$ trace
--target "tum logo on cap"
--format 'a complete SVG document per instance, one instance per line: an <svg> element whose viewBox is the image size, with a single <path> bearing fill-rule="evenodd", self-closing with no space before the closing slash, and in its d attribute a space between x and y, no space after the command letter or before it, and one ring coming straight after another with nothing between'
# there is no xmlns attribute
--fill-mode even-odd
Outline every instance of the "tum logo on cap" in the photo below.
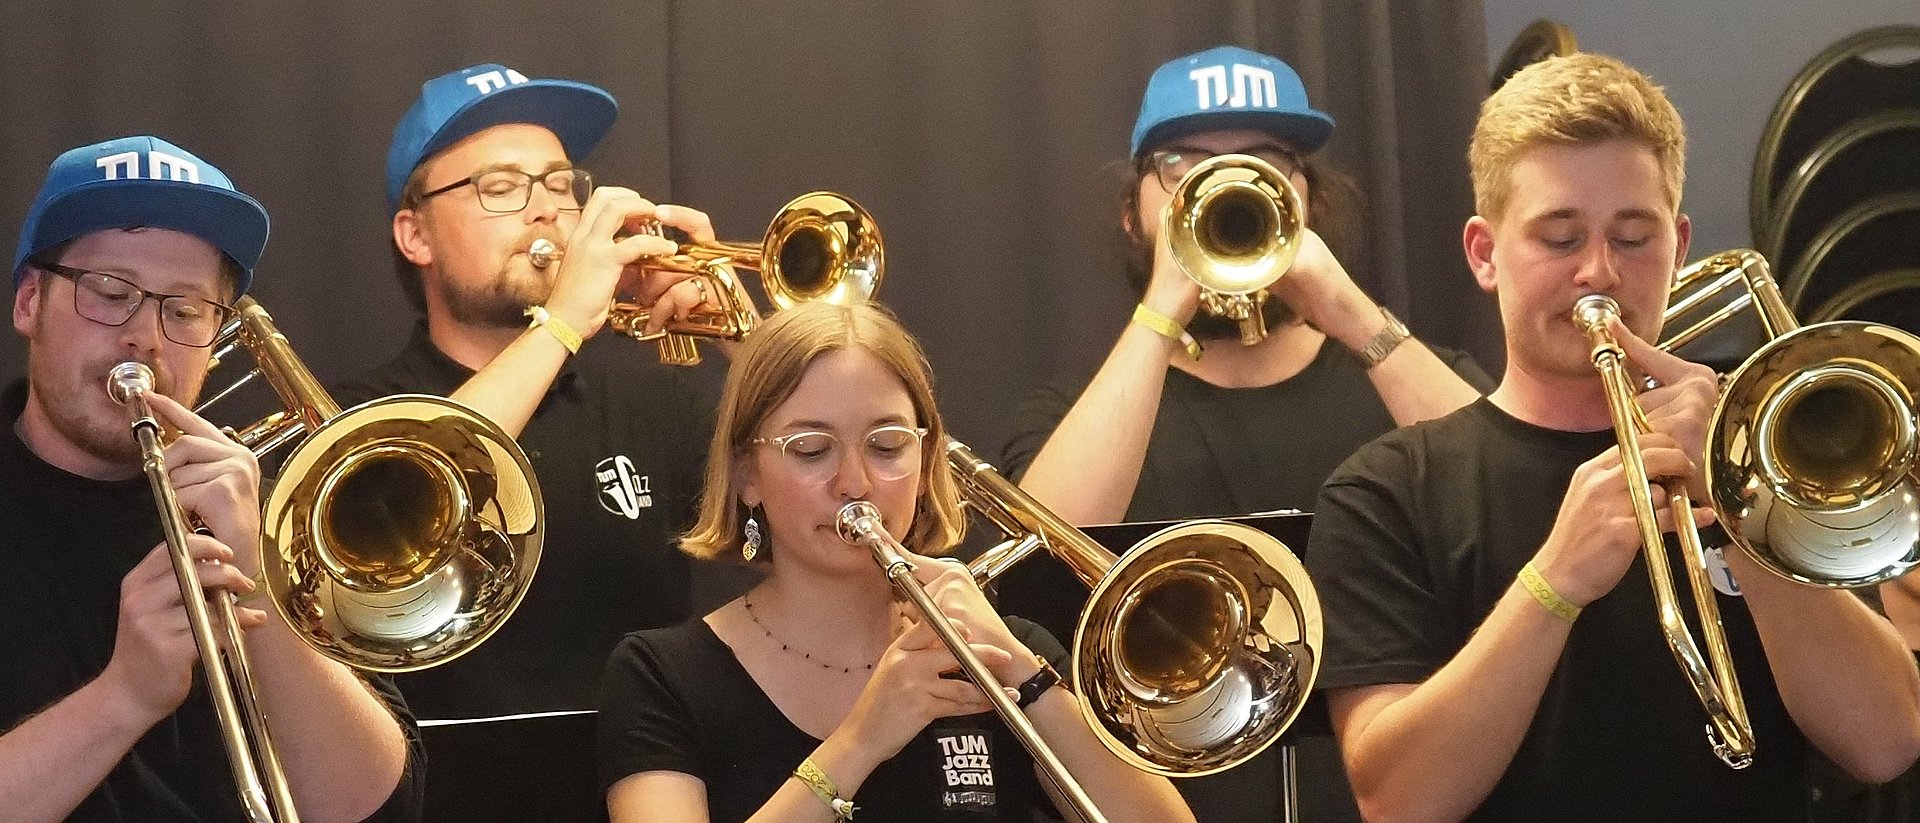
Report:
<svg viewBox="0 0 1920 823"><path fill-rule="evenodd" d="M529 79L514 69L507 69L503 71L497 70L489 71L471 76L465 79L466 83L475 87L480 94L484 95L508 86L527 83Z"/></svg>
<svg viewBox="0 0 1920 823"><path fill-rule="evenodd" d="M142 153L137 151L124 152L100 158L96 161L96 166L104 170L104 180L144 178L148 179L181 181L197 184L201 182L198 166L190 161L156 150L145 151L146 167L143 176L140 161Z"/></svg>
<svg viewBox="0 0 1920 823"><path fill-rule="evenodd" d="M1231 85L1229 85L1229 66L1217 65L1195 69L1189 72L1189 78L1195 82L1198 96L1198 109L1210 109L1218 105L1238 108L1248 106L1278 108L1275 76L1271 70L1255 66L1231 64Z"/></svg>

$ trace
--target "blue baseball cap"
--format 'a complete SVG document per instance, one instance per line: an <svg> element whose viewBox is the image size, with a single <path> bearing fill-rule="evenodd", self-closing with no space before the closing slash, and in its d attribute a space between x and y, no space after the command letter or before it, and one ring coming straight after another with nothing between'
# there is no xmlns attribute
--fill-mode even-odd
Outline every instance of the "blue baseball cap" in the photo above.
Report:
<svg viewBox="0 0 1920 823"><path fill-rule="evenodd" d="M1269 132L1308 152L1319 149L1330 136L1334 124L1331 116L1310 107L1300 77L1287 63L1275 57L1232 46L1220 46L1162 64L1151 76L1131 139L1131 155L1137 157L1144 151L1181 135L1218 129L1251 128Z"/></svg>
<svg viewBox="0 0 1920 823"><path fill-rule="evenodd" d="M269 217L263 205L237 189L221 170L174 144L153 136L132 136L71 149L55 158L23 224L12 275L16 288L23 279L28 258L73 239L100 230L142 226L180 231L203 239L236 262L242 272L238 291L246 293L269 235Z"/></svg>
<svg viewBox="0 0 1920 823"><path fill-rule="evenodd" d="M503 65L488 63L441 75L422 84L421 95L397 125L387 159L387 192L390 211L396 211L407 179L424 160L461 139L493 126L511 123L529 123L547 128L557 136L569 157L576 160L589 154L610 130L617 114L617 103L607 91L588 84L561 79L531 79Z"/></svg>

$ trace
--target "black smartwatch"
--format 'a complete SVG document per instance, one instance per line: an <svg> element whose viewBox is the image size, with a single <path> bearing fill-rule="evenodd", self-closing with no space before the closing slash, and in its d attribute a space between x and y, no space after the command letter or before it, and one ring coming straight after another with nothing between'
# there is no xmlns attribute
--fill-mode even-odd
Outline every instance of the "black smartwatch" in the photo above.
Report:
<svg viewBox="0 0 1920 823"><path fill-rule="evenodd" d="M1045 658L1035 655L1040 668L1037 672L1018 687L1019 696L1016 705L1020 708L1024 709L1039 699L1049 689L1061 684L1062 678Z"/></svg>

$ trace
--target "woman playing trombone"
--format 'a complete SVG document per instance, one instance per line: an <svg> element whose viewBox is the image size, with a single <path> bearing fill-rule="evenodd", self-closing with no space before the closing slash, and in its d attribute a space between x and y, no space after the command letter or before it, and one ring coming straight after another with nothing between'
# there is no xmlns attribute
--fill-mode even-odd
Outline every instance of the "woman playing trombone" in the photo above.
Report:
<svg viewBox="0 0 1920 823"><path fill-rule="evenodd" d="M856 805L862 820L1027 820L1043 800L1043 780L976 684L946 676L958 663L928 626L906 616L872 556L838 536L835 517L845 503L862 499L876 505L889 532L902 535L917 577L1000 683L1014 692L1043 739L1111 820L1179 821L1193 818L1167 780L1133 770L1101 747L1083 721L1073 696L1055 685L1047 661L1065 657L1057 641L1031 622L998 617L962 565L930 557L957 542L964 526L953 482L933 445L945 440L924 355L895 319L877 308L810 304L779 313L747 341L734 360L720 408L699 519L681 546L696 557L742 556L768 570L765 580L742 597L694 622L628 635L611 659L602 694L599 739L602 779L613 820L829 820L850 818Z"/></svg>

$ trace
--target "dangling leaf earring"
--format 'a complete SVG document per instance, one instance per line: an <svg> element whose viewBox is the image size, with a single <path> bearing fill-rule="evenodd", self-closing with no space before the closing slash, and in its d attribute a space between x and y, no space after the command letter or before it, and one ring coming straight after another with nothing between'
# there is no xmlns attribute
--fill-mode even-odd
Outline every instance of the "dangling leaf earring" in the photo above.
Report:
<svg viewBox="0 0 1920 823"><path fill-rule="evenodd" d="M763 545L763 537L760 526L754 516L754 509L749 506L749 513L744 525L743 532L744 539L741 550L743 560L751 562L756 556Z"/></svg>

